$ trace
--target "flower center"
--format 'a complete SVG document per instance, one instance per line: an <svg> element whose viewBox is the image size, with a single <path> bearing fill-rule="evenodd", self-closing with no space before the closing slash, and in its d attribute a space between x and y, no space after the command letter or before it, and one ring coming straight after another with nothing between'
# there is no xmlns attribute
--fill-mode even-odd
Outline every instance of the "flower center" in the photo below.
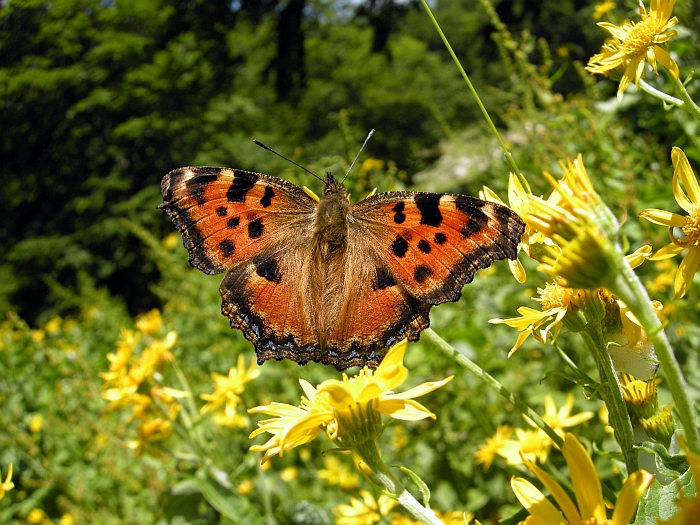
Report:
<svg viewBox="0 0 700 525"><path fill-rule="evenodd" d="M686 225L682 229L683 233L689 238L687 245L700 246L700 205L696 205L687 218Z"/></svg>
<svg viewBox="0 0 700 525"><path fill-rule="evenodd" d="M544 289L538 287L539 300L541 303L543 311L555 308L560 308L568 306L571 300L574 291L570 288L563 287L556 283L547 283Z"/></svg>
<svg viewBox="0 0 700 525"><path fill-rule="evenodd" d="M632 28L628 31L623 44L623 52L629 56L636 56L645 53L648 48L654 44L654 40L659 33L654 19L649 17L636 24L633 24Z"/></svg>

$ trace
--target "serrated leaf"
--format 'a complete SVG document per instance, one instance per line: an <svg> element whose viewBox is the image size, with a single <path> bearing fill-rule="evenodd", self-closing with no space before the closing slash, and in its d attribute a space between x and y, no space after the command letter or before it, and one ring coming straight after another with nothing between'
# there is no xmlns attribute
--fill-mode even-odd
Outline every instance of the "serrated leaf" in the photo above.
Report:
<svg viewBox="0 0 700 525"><path fill-rule="evenodd" d="M205 499L219 512L235 524L249 524L261 521L258 513L250 504L247 498L233 491L222 486L216 479L203 469L199 469L194 478Z"/></svg>
<svg viewBox="0 0 700 525"><path fill-rule="evenodd" d="M675 503L679 496L679 488L686 497L691 498L696 495L696 489L694 481L692 477L692 473L688 470L676 481L667 485L662 485L657 481L654 482L642 498L639 505L634 525L657 525L657 519L668 519L677 513L679 508Z"/></svg>

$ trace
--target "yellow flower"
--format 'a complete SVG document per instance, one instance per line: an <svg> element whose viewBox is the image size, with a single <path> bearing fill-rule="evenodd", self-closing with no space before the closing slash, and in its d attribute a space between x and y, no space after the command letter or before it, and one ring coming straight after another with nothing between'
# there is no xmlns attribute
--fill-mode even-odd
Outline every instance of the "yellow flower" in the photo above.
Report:
<svg viewBox="0 0 700 525"><path fill-rule="evenodd" d="M523 306L516 310L522 317L503 319L491 319L487 322L494 324L505 324L517 329L520 333L513 347L508 353L508 357L512 356L530 335L544 344L550 336L553 344L562 328L562 322L570 306L579 307L580 291L553 283L546 283L545 288L537 288L538 296L534 300L541 303L541 311Z"/></svg>
<svg viewBox="0 0 700 525"><path fill-rule="evenodd" d="M688 249L676 274L674 286L674 299L679 299L686 294L700 265L700 186L684 152L675 146L672 150L672 160L674 167L672 186L675 199L682 209L687 212L688 216L682 216L668 211L656 209L645 209L638 215L654 223L669 227L669 234L672 242L660 250L649 259L654 260L660 260L672 257ZM673 228L681 228L683 235L680 239L674 238Z"/></svg>
<svg viewBox="0 0 700 525"><path fill-rule="evenodd" d="M337 517L336 522L337 525L371 525L380 521L382 517L387 516L391 509L397 505L397 501L385 495L380 496L377 501L368 491L363 490L360 493L362 500L355 498L351 498L351 505L339 505L333 510Z"/></svg>
<svg viewBox="0 0 700 525"><path fill-rule="evenodd" d="M239 483L235 490L239 493L245 495L251 493L254 488L253 482L249 479L245 479Z"/></svg>
<svg viewBox="0 0 700 525"><path fill-rule="evenodd" d="M146 313L139 315L136 319L135 323L138 330L145 334L152 334L158 331L158 330L163 324L161 315L159 309L154 309Z"/></svg>
<svg viewBox="0 0 700 525"><path fill-rule="evenodd" d="M135 332L122 328L119 341L117 343L117 351L114 353L108 353L107 358L110 363L108 372L99 374L105 381L105 386L109 384L117 384L127 375L129 366L130 359L139 339L139 334Z"/></svg>
<svg viewBox="0 0 700 525"><path fill-rule="evenodd" d="M454 511L447 511L443 513L435 511L437 518L445 525L463 525L468 523L472 520L474 516L472 512Z"/></svg>
<svg viewBox="0 0 700 525"><path fill-rule="evenodd" d="M272 456L313 440L323 428L331 440L342 448L351 448L356 445L374 440L384 430L380 415L386 415L396 419L413 421L436 416L413 399L439 388L451 380L452 376L442 381L425 383L402 393L394 393L394 389L403 383L409 372L403 365L403 358L407 345L407 341L402 341L391 348L375 372L366 367L350 379L345 373L342 380L326 380L315 388L305 380L299 379L304 393L299 407L276 402L250 409L249 413L263 413L276 417L258 422L259 428L250 434L251 438L266 432L273 435L265 444L251 447L252 451L264 451L263 464Z"/></svg>
<svg viewBox="0 0 700 525"><path fill-rule="evenodd" d="M357 474L351 471L334 455L326 455L324 458L324 469L319 470L317 473L318 478L325 480L330 485L337 485L344 490L352 490L359 487L359 478Z"/></svg>
<svg viewBox="0 0 700 525"><path fill-rule="evenodd" d="M504 458L509 465L518 465L523 463L523 459L546 461L552 445L551 439L541 430L524 430L516 427L515 432L518 440L506 440L503 445L498 451L498 455Z"/></svg>
<svg viewBox="0 0 700 525"><path fill-rule="evenodd" d="M28 426L29 430L33 433L37 433L41 431L43 427L44 419L41 414L36 414L32 416L32 417Z"/></svg>
<svg viewBox="0 0 700 525"><path fill-rule="evenodd" d="M158 417L145 421L139 426L138 431L139 442L144 443L153 442L165 439L167 437L171 434L172 430L171 421Z"/></svg>
<svg viewBox="0 0 700 525"><path fill-rule="evenodd" d="M260 376L260 370L253 361L250 368L246 368L244 356L241 353L238 358L236 367L231 367L227 377L217 373L212 373L211 376L215 384L215 391L211 394L201 394L200 398L208 402L201 410L202 414L218 408L225 403L228 410L230 405L235 411L235 407L241 400L239 395L243 393L245 388L244 385Z"/></svg>
<svg viewBox="0 0 700 525"><path fill-rule="evenodd" d="M298 476L298 469L295 467L286 467L280 474L280 478L287 483L297 478Z"/></svg>
<svg viewBox="0 0 700 525"><path fill-rule="evenodd" d="M612 39L603 45L602 52L592 57L586 68L589 72L607 75L617 68L625 66L625 70L618 87L617 98L621 100L625 90L634 77L636 86L644 75L645 61L649 63L658 75L657 62L666 67L676 80L679 76L678 66L670 55L661 45L677 35L675 30L667 31L678 23L677 17L669 18L676 0L652 0L648 14L640 0L641 21L637 23L631 22L624 24L620 27L606 22L597 23L612 34Z"/></svg>
<svg viewBox="0 0 700 525"><path fill-rule="evenodd" d="M10 462L8 469L7 475L4 482L0 485L0 500L4 498L5 493L8 492L14 488L14 483L12 482L13 466Z"/></svg>
<svg viewBox="0 0 700 525"><path fill-rule="evenodd" d="M541 418L560 436L565 437L564 429L576 426L592 418L595 414L590 411L585 411L571 416L574 401L574 397L572 393L568 393L567 400L565 405L558 409L551 395L545 395L545 412ZM534 423L530 422L534 427Z"/></svg>
<svg viewBox="0 0 700 525"><path fill-rule="evenodd" d="M486 445L480 445L479 448L475 454L475 464L484 464L484 470L488 470L499 451L505 444L512 434L513 429L507 425L501 425L496 429L496 434L492 437L486 437Z"/></svg>
<svg viewBox="0 0 700 525"><path fill-rule="evenodd" d="M73 515L69 513L64 513L61 517L58 522L58 525L75 525L76 521Z"/></svg>
<svg viewBox="0 0 700 525"><path fill-rule="evenodd" d="M530 430L515 429L517 440L504 439L496 453L506 459L507 463L511 465L521 464L524 459L545 462L553 444L551 438L543 431L537 427L532 421L525 417L526 421L536 429ZM592 418L594 414L588 410L575 415L571 415L574 399L573 394L569 394L565 405L558 409L551 395L545 395L545 413L540 417L559 435L565 437L564 429L576 426Z"/></svg>
<svg viewBox="0 0 700 525"><path fill-rule="evenodd" d="M578 505L574 503L563 488L549 475L530 461L526 459L525 464L546 487L560 508L561 512L531 483L523 478L515 477L511 478L511 486L517 498L530 514L526 521L527 525L627 525L632 519L636 511L639 500L653 481L654 476L642 470L636 472L629 476L622 488L613 512L611 521L607 518L606 507L602 494L601 484L593 463L585 449L572 434L566 434L562 448L562 452L569 468L571 480Z"/></svg>
<svg viewBox="0 0 700 525"><path fill-rule="evenodd" d="M594 6L593 18L597 20L601 18L606 14L612 11L616 6L615 2L608 0Z"/></svg>
<svg viewBox="0 0 700 525"><path fill-rule="evenodd" d="M47 516L42 509L34 508L28 513L27 518L27 523L34 525L41 523L47 520Z"/></svg>

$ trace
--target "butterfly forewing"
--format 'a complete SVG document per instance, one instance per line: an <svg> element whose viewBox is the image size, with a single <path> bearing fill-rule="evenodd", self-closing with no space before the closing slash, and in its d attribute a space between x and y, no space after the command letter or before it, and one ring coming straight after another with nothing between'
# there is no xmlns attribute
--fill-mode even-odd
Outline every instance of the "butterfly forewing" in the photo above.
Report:
<svg viewBox="0 0 700 525"><path fill-rule="evenodd" d="M261 251L289 239L288 231L306 223L311 224L315 203L300 188L281 179L247 171L224 168L188 167L172 171L165 176L161 185L164 202L160 207L173 221L183 238L183 243L189 252L191 265L206 273L212 274L224 272L253 257Z"/></svg>
<svg viewBox="0 0 700 525"><path fill-rule="evenodd" d="M455 301L460 297L462 287L472 281L475 271L489 266L493 261L516 257L518 244L525 226L518 215L505 206L461 195L402 192L378 194L356 204L353 208L353 217L358 226L366 231L376 246L376 251L394 278L419 300L431 304Z"/></svg>

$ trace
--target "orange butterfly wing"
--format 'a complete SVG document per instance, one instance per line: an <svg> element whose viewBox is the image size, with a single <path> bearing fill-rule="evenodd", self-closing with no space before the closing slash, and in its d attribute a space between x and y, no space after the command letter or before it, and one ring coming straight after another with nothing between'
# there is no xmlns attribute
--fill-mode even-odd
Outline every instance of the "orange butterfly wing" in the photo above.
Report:
<svg viewBox="0 0 700 525"><path fill-rule="evenodd" d="M353 208L353 216L360 228L365 230L376 246L376 250L394 279L402 284L411 295L420 301L432 305L458 300L463 286L471 282L476 271L487 267L496 260L513 259L517 256L517 247L525 226L523 221L515 212L499 204L461 195L411 192L394 192L375 195L356 204Z"/></svg>
<svg viewBox="0 0 700 525"><path fill-rule="evenodd" d="M208 274L222 273L276 245L290 243L290 232L301 231L312 223L315 206L315 202L296 186L283 180L262 174L226 168L196 167L186 167L171 171L162 179L161 188L164 202L159 206L171 219L183 238L183 243L189 254L191 265Z"/></svg>

